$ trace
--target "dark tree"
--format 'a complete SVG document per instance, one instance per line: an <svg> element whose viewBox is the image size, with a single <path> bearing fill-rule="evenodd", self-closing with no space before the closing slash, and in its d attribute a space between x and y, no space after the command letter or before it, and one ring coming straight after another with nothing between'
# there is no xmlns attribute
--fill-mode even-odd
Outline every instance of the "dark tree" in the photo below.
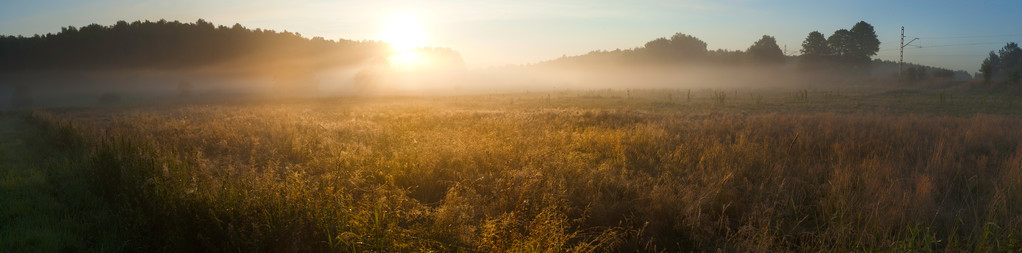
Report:
<svg viewBox="0 0 1022 253"><path fill-rule="evenodd" d="M932 71L932 75L934 78L947 79L951 79L955 78L955 71L948 69L941 68L937 68Z"/></svg>
<svg viewBox="0 0 1022 253"><path fill-rule="evenodd" d="M993 80L995 75L996 75L999 68L1000 60L999 56L995 52L991 51L986 59L982 63L980 68L980 72L982 76L985 83L989 83Z"/></svg>
<svg viewBox="0 0 1022 253"><path fill-rule="evenodd" d="M850 54L847 58L855 63L868 63L871 59L879 50L880 42L878 39L873 26L861 20L860 22L856 23L849 32L851 37Z"/></svg>
<svg viewBox="0 0 1022 253"><path fill-rule="evenodd" d="M650 58L664 60L680 60L680 54L674 50L670 40L663 38L658 38L644 44L644 50L648 53Z"/></svg>
<svg viewBox="0 0 1022 253"><path fill-rule="evenodd" d="M833 56L841 61L845 61L852 56L854 49L854 39L850 31L843 29L841 29L836 31L827 39L827 43Z"/></svg>
<svg viewBox="0 0 1022 253"><path fill-rule="evenodd" d="M701 40L693 36L688 35L680 33L675 33L671 38L671 44L677 51L681 52L683 57L696 58L700 58L706 54L707 50L707 44Z"/></svg>
<svg viewBox="0 0 1022 253"><path fill-rule="evenodd" d="M1016 83L1019 82L1020 76L1020 72L1022 72L1022 49L1020 49L1017 43L1009 42L1003 48L998 51L999 55L999 71L1007 81Z"/></svg>
<svg viewBox="0 0 1022 253"><path fill-rule="evenodd" d="M801 56L802 59L807 62L817 62L831 55L832 53L826 39L823 34L817 31L812 31L802 43Z"/></svg>
<svg viewBox="0 0 1022 253"><path fill-rule="evenodd" d="M1019 83L1022 78L1022 74L1020 70L1016 69L1013 69L1007 73L1007 81L1013 83ZM1022 64L1022 61L1018 63Z"/></svg>
<svg viewBox="0 0 1022 253"><path fill-rule="evenodd" d="M745 58L745 52L738 50L734 50L718 49L716 50L707 52L707 61L720 64L728 64L733 65L741 63Z"/></svg>
<svg viewBox="0 0 1022 253"><path fill-rule="evenodd" d="M913 82L922 80L926 79L927 75L927 71L925 67L913 65L911 65L905 69L905 76L909 82Z"/></svg>
<svg viewBox="0 0 1022 253"><path fill-rule="evenodd" d="M677 33L669 39L665 38L659 38L648 42L644 45L644 49L647 54L647 57L661 61L673 62L690 61L696 60L702 58L706 53L706 43L692 36L680 33Z"/></svg>
<svg viewBox="0 0 1022 253"><path fill-rule="evenodd" d="M774 37L766 35L763 35L763 37L752 45L751 45L747 51L747 55L755 62L766 63L784 63L784 56Z"/></svg>

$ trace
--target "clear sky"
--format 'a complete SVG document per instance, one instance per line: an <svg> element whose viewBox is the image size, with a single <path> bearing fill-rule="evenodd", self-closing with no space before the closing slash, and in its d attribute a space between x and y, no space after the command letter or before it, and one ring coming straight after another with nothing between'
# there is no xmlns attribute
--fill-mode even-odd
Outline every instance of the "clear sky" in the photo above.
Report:
<svg viewBox="0 0 1022 253"><path fill-rule="evenodd" d="M897 61L900 27L905 26L907 36L921 38L913 44L924 47L906 49L905 61L974 72L988 51L996 50L1009 41L1022 42L1022 1L871 0L863 1L757 1L753 0L631 1L570 0L566 1L521 0L513 1L458 0L454 1L410 1L376 0L370 1L280 0L188 0L168 1L146 0L0 0L0 34L25 36L58 32L62 26L82 26L93 23L110 25L119 20L178 20L189 23L201 18L219 25L241 24L247 27L298 32L307 37L320 36L330 39L379 40L389 18L395 15L413 16L420 22L428 45L452 48L460 52L471 68L528 63L597 50L625 49L640 46L646 41L680 32L695 36L708 43L708 49L745 49L764 34L775 36L782 47L786 45L788 54L796 54L808 32L819 31L828 36L837 29L848 28L860 20L867 21L875 27L882 43L878 58Z"/></svg>

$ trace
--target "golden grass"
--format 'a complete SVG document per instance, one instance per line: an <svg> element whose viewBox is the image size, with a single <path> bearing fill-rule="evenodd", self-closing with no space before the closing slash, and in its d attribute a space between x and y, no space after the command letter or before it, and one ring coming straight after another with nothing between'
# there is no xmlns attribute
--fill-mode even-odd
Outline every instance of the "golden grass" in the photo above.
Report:
<svg viewBox="0 0 1022 253"><path fill-rule="evenodd" d="M197 106L145 109L111 113L69 112L35 112L34 118L49 123L71 148L90 154L93 185L128 216L152 250L257 251L457 251L510 252L533 251L776 251L884 251L1005 250L1022 248L1022 120L1001 115L945 116L905 114L756 113L614 110L525 106L501 108L419 100L404 102L328 103Z"/></svg>

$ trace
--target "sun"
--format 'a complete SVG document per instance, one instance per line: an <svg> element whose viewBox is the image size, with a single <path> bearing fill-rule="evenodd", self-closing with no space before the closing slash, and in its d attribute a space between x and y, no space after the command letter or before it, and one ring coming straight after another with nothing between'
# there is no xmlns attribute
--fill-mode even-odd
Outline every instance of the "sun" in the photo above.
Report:
<svg viewBox="0 0 1022 253"><path fill-rule="evenodd" d="M391 45L392 49L396 51L408 51L425 45L425 33L421 24L416 17L409 14L397 14L390 17L383 31L383 40Z"/></svg>
<svg viewBox="0 0 1022 253"><path fill-rule="evenodd" d="M419 54L415 49L426 46L426 38L424 29L418 19L413 15L403 13L393 15L388 19L382 33L382 40L391 46L392 54L389 60L394 64L406 66L413 66L419 64Z"/></svg>

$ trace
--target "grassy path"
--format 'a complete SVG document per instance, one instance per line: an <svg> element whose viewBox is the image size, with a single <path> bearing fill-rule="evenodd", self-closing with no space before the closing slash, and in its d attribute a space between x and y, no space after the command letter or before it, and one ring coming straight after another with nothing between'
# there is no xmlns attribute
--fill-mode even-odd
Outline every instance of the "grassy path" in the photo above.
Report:
<svg viewBox="0 0 1022 253"><path fill-rule="evenodd" d="M55 148L51 139L41 130L31 125L22 117L3 115L0 119L0 252L38 252L123 251L127 241L118 239L124 232L118 225L117 218L105 203L91 192L88 183L83 176L81 166L85 166L80 158Z"/></svg>

